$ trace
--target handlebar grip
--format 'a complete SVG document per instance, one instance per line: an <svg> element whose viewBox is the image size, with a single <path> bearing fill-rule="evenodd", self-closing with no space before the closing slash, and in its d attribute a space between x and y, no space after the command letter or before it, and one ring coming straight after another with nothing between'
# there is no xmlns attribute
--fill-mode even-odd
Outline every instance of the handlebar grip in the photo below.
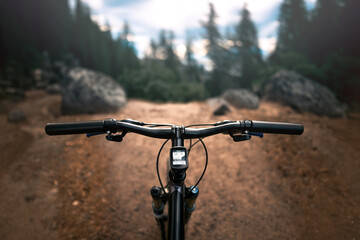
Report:
<svg viewBox="0 0 360 240"><path fill-rule="evenodd" d="M73 134L94 133L99 133L106 132L104 126L104 120L100 120L96 121L75 122L53 123L48 123L45 127L45 132L49 135L58 135Z"/></svg>
<svg viewBox="0 0 360 240"><path fill-rule="evenodd" d="M294 123L271 122L259 121L252 121L252 132L272 133L281 134L301 135L302 134L304 130L304 126L302 124Z"/></svg>

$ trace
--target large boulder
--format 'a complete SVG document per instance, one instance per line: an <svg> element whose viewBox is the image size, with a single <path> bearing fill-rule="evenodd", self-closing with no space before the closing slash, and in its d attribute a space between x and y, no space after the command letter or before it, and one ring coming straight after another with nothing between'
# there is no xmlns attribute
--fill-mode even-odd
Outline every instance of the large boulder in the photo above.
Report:
<svg viewBox="0 0 360 240"><path fill-rule="evenodd" d="M256 94L249 90L245 89L232 89L225 91L222 96L223 100L224 99L230 104L236 108L256 109L258 108L260 99L259 98Z"/></svg>
<svg viewBox="0 0 360 240"><path fill-rule="evenodd" d="M103 113L115 111L123 107L126 103L126 95L124 90L112 78L105 74L80 67L72 68L68 73L68 83L62 92L62 110L63 114L99 113Z"/></svg>
<svg viewBox="0 0 360 240"><path fill-rule="evenodd" d="M273 75L265 86L264 91L264 100L272 100L281 102L301 111L308 111L320 115L325 115L331 117L340 117L345 116L346 106L340 103L332 92L326 87L316 82L312 81L293 71L279 71Z"/></svg>
<svg viewBox="0 0 360 240"><path fill-rule="evenodd" d="M215 98L211 98L207 100L207 103L208 105L212 110L214 116L220 116L225 115L229 112L231 112L230 108L227 102L223 99L219 97Z"/></svg>

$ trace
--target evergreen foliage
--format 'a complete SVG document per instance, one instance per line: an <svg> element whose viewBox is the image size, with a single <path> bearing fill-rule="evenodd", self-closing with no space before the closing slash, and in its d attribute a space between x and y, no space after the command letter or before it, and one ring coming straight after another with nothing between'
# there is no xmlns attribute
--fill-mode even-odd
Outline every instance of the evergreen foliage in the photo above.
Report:
<svg viewBox="0 0 360 240"><path fill-rule="evenodd" d="M204 37L207 41L207 53L213 64L213 68L211 72L210 77L206 85L211 95L215 96L220 94L226 89L239 87L251 89L254 81L257 79L259 70L262 63L261 53L258 44L257 30L251 19L250 14L245 5L241 13L241 19L235 29L235 36L232 36L229 30L225 37L222 37L217 29L216 21L216 12L213 5L209 3L209 12L207 22L202 23L206 33Z"/></svg>
<svg viewBox="0 0 360 240"><path fill-rule="evenodd" d="M207 43L206 47L209 58L213 61L214 65L217 66L219 62L218 55L218 54L220 50L219 45L220 40L221 42L221 36L218 29L216 22L217 15L214 7L213 3L209 3L209 9L210 11L208 17L208 21L206 22L202 22L202 25L205 29L205 34L204 36L207 41Z"/></svg>
<svg viewBox="0 0 360 240"><path fill-rule="evenodd" d="M192 58L191 40L188 41L187 48L187 65L181 63L174 50L174 44L173 42L175 37L172 31L161 30L159 33L158 41L152 39L150 44L151 52L142 62L141 68L135 71L127 71L117 78L127 92L128 96L143 99L148 99L154 101L180 101L185 102L193 100L203 100L208 96L205 87L200 81L200 77L203 73L203 68L199 66L194 58Z"/></svg>
<svg viewBox="0 0 360 240"><path fill-rule="evenodd" d="M188 32L186 40L185 65L185 73L188 80L188 81L192 82L196 82L198 83L202 82L201 73L204 71L202 67L203 66L199 66L194 57L194 54L192 49L193 45L193 38Z"/></svg>
<svg viewBox="0 0 360 240"><path fill-rule="evenodd" d="M312 18L310 27L309 28L309 34L307 37L309 43L307 47L307 51L312 60L318 63L323 62L328 55L335 51L339 50L339 44L341 44L340 28L341 28L339 20L340 20L341 8L339 4L336 0L317 0L316 6L311 15Z"/></svg>
<svg viewBox="0 0 360 240"><path fill-rule="evenodd" d="M236 41L238 48L240 55L239 57L242 61L242 75L240 79L240 87L247 88L251 88L254 81L258 76L258 72L261 66L262 60L261 56L261 52L258 45L258 40L257 31L255 26L251 19L250 13L245 5L241 13L241 20L236 28Z"/></svg>
<svg viewBox="0 0 360 240"><path fill-rule="evenodd" d="M214 5L211 3L209 3L209 12L207 22L200 22L205 30L204 37L207 43L206 45L207 55L212 63L212 70L206 83L206 86L211 96L216 96L221 94L225 90L234 86L235 81L233 77L228 74L234 59L229 49L224 48L222 45L224 39L222 37L220 33L216 22L217 14Z"/></svg>
<svg viewBox="0 0 360 240"><path fill-rule="evenodd" d="M278 40L275 52L271 56L267 69L288 69L296 71L327 86L337 95L339 99L348 103L351 105L355 102L360 103L360 96L356 92L360 92L360 44L360 32L355 30L357 22L359 21L358 12L360 8L360 1L354 0L317 0L314 10L307 12L304 6L304 2L300 0L284 0L281 6L279 19L280 23L278 34ZM263 79L270 76L263 76ZM266 73L271 74L271 70Z"/></svg>
<svg viewBox="0 0 360 240"><path fill-rule="evenodd" d="M280 7L279 23L280 23L278 31L278 39L276 48L276 52L286 51L288 50L293 51L297 51L301 52L305 50L304 36L306 35L307 21L307 14L305 6L304 0L284 0Z"/></svg>
<svg viewBox="0 0 360 240"><path fill-rule="evenodd" d="M91 19L90 9L79 0L76 0L75 9L69 9L68 0L0 0L0 80L6 78L11 80L14 87L26 88L32 85L21 76L29 76L33 68L44 67L42 63L44 56L48 56L52 62L65 59L69 56L74 56L82 66L107 73L116 78L125 88L129 97L133 97L158 101L181 101L202 100L209 96L216 96L230 88L251 88L265 84L271 75L281 69L293 70L325 85L335 92L339 99L348 103L360 104L360 31L356 31L359 20L360 0L317 0L314 10L308 12L303 0L283 0L280 9L277 47L268 60L263 61L258 42L257 29L251 19L251 15L245 4L240 13L240 19L235 28L227 27L225 34L221 33L217 24L217 15L214 4L210 3L207 19L201 22L207 55L212 64L212 71L206 71L195 59L193 49L194 36L187 36L185 58L182 62L176 54L174 41L175 33L168 30L161 30L157 40L151 40L150 47L151 53L142 60L137 59L134 46L131 41L132 33L129 23L125 22L121 34L116 38L112 37L109 25L101 27Z"/></svg>
<svg viewBox="0 0 360 240"><path fill-rule="evenodd" d="M126 69L135 69L139 67L139 61L136 56L132 47L120 41L114 41L111 36L109 26L106 31L102 31L96 23L91 20L90 15L90 9L79 0L76 1L76 7L74 13L71 13L67 0L34 0L30 1L16 0L0 0L0 32L1 36L0 41L1 50L0 61L0 71L5 69L15 61L23 73L29 75L31 70L41 65L43 52L47 52L52 60L60 60L70 53L79 60L82 66L107 73L114 76L122 73Z"/></svg>

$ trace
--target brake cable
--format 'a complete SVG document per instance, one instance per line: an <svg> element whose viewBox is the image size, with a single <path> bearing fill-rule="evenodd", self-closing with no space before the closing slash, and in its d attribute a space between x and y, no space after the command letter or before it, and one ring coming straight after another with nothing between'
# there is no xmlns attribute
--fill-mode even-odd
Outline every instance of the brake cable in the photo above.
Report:
<svg viewBox="0 0 360 240"><path fill-rule="evenodd" d="M208 163L208 154L207 149L202 139L200 137L199 140L202 144L204 148L206 157L206 161L204 169L202 174L199 179L195 185L191 187L190 191L192 191L196 186L197 188L197 186L202 179L206 171ZM194 146L196 143L198 142L194 143Z"/></svg>
<svg viewBox="0 0 360 240"><path fill-rule="evenodd" d="M159 163L159 159L161 152L163 148L169 140L168 138L163 144L160 149L157 156L156 166L157 174L159 181L159 182L164 193L165 193L165 189L162 183L161 178L159 172L159 166L158 168Z"/></svg>
<svg viewBox="0 0 360 240"><path fill-rule="evenodd" d="M199 140L197 140L193 145L192 143L192 139L190 139L190 142L188 150L188 157L192 148L193 147L199 142L201 141Z"/></svg>

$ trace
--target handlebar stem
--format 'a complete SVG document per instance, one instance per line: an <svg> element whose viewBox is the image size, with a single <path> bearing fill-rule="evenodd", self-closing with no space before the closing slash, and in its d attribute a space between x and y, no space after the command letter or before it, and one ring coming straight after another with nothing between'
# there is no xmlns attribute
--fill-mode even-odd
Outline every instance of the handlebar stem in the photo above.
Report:
<svg viewBox="0 0 360 240"><path fill-rule="evenodd" d="M173 147L184 146L184 139L183 135L185 131L185 127L183 126L173 126L172 129L173 136L172 139L172 145Z"/></svg>

